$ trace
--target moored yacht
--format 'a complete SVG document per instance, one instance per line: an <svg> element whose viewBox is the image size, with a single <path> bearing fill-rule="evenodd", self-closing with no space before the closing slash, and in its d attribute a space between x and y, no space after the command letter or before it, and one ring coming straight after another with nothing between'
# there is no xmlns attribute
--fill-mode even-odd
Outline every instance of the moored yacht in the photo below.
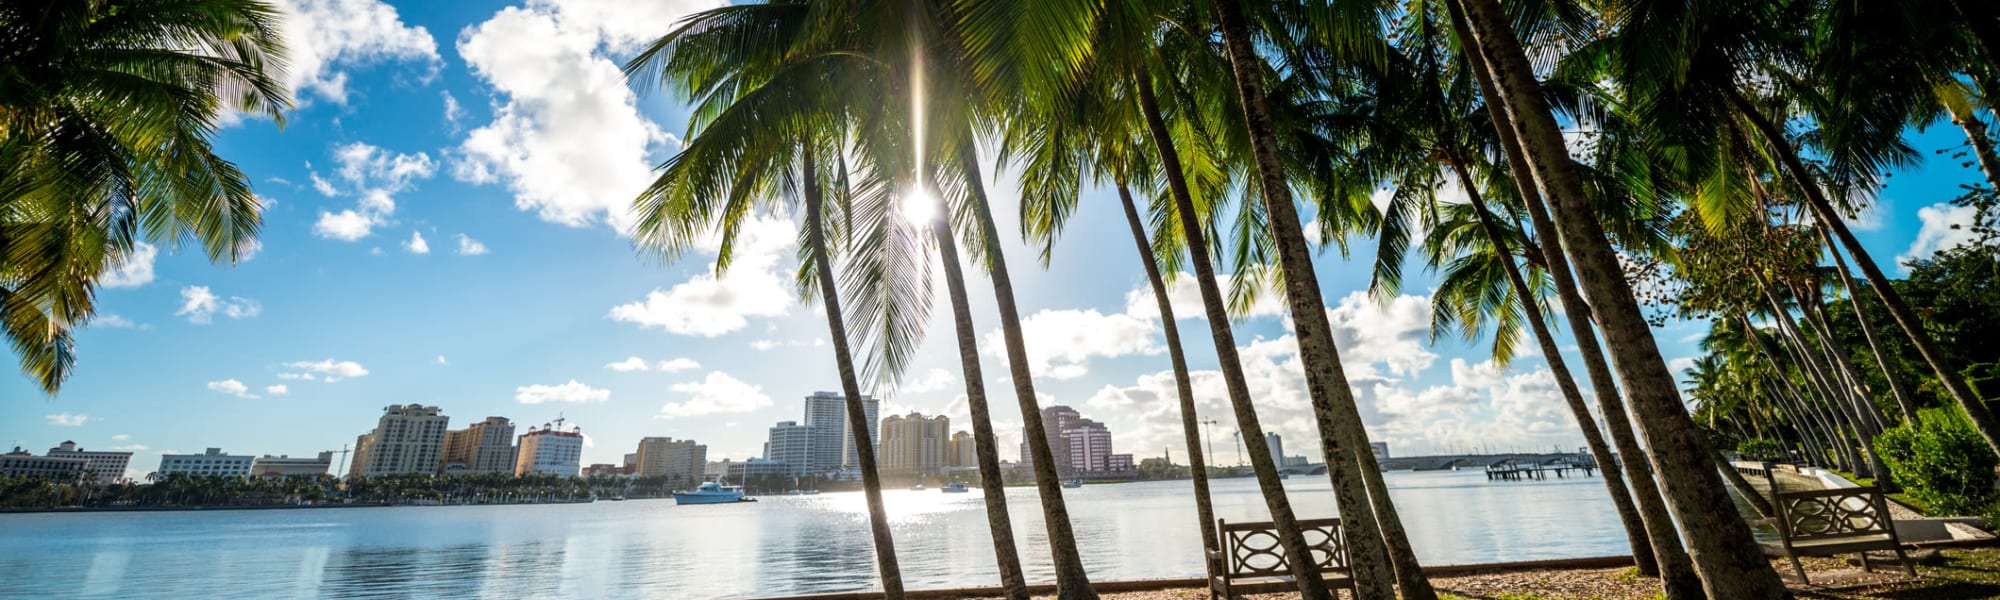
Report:
<svg viewBox="0 0 2000 600"><path fill-rule="evenodd" d="M967 487L963 482L954 481L941 488L939 488L942 493L965 493L969 491Z"/></svg>
<svg viewBox="0 0 2000 600"><path fill-rule="evenodd" d="M716 482L703 482L692 492L677 492L673 494L677 505L734 503L746 500L740 486L726 486Z"/></svg>

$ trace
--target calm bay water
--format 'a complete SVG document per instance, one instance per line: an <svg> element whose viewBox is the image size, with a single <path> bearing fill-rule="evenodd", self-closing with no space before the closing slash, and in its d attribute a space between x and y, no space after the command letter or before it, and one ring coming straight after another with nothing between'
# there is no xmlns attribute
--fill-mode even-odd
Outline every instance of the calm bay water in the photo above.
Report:
<svg viewBox="0 0 2000 600"><path fill-rule="evenodd" d="M864 502L860 493L830 493L808 497L765 497L758 503L680 507L665 499L566 505L0 515L0 598L732 598L874 588L874 568ZM1478 471L1385 474L1419 556L1429 565L1625 554L1629 550L1599 478L1491 483ZM1094 579L1200 576L1200 546L1189 481L1094 485L1065 491L1079 546ZM907 587L923 588L995 584L997 577L980 492L964 494L900 490L885 492ZM1038 504L1030 487L1007 490L1017 539L1031 581L1052 580ZM1269 519L1252 479L1229 479L1212 485L1218 517L1237 522ZM1332 494L1326 477L1299 475L1286 482L1294 507L1302 519L1334 515Z"/></svg>

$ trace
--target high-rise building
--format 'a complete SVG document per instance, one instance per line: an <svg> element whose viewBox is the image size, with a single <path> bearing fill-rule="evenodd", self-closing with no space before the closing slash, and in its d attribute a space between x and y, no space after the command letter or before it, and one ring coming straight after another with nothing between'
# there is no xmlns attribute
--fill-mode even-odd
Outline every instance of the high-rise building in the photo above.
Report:
<svg viewBox="0 0 2000 600"><path fill-rule="evenodd" d="M1113 454L1108 456L1106 470L1113 472L1128 472L1134 470L1133 455L1129 454Z"/></svg>
<svg viewBox="0 0 2000 600"><path fill-rule="evenodd" d="M1268 431L1265 435L1266 443L1273 461L1277 463L1282 464L1286 455L1283 450L1283 445L1281 437L1278 433Z"/></svg>
<svg viewBox="0 0 2000 600"><path fill-rule="evenodd" d="M1110 461L1112 446L1111 435L1106 425L1089 419L1077 419L1062 431L1061 437L1067 444L1067 467L1071 473L1097 472L1110 470Z"/></svg>
<svg viewBox="0 0 2000 600"><path fill-rule="evenodd" d="M451 430L446 433L444 448L441 455L439 472L488 473L510 473L515 467L514 426L507 418L494 416L459 430ZM460 466L454 470L453 465Z"/></svg>
<svg viewBox="0 0 2000 600"><path fill-rule="evenodd" d="M947 467L977 467L977 455L976 438L972 433L963 431L954 433L947 451Z"/></svg>
<svg viewBox="0 0 2000 600"><path fill-rule="evenodd" d="M907 415L893 415L884 419L879 426L882 436L878 458L880 462L879 468L885 472L934 473L946 466L947 453L950 446L948 417L941 415L927 417L915 411Z"/></svg>
<svg viewBox="0 0 2000 600"><path fill-rule="evenodd" d="M5 478L44 479L60 483L73 483L85 478L88 459L80 457L43 457L35 456L16 446L12 452L0 456L0 476Z"/></svg>
<svg viewBox="0 0 2000 600"><path fill-rule="evenodd" d="M435 473L438 469L449 418L439 413L440 407L410 404L387 406L374 431L358 436L349 475L362 477L389 474Z"/></svg>
<svg viewBox="0 0 2000 600"><path fill-rule="evenodd" d="M764 457L767 461L784 463L794 475L810 472L816 474L826 470L814 468L814 442L820 437L818 428L812 425L802 425L793 421L782 421L769 428L768 440L764 448Z"/></svg>
<svg viewBox="0 0 2000 600"><path fill-rule="evenodd" d="M543 473L567 477L574 477L580 475L581 465L582 433L574 426L563 427L560 417L554 424L546 424L538 429L531 429L519 437L514 474L518 476L533 473Z"/></svg>
<svg viewBox="0 0 2000 600"><path fill-rule="evenodd" d="M852 469L858 467L858 455L846 411L846 398L842 393L821 391L806 397L802 423L817 428L811 451L811 461L804 466L805 472L825 472L843 469ZM871 446L879 443L879 399L865 395L862 400L864 414L869 428L868 439Z"/></svg>
<svg viewBox="0 0 2000 600"><path fill-rule="evenodd" d="M1379 461L1391 458L1387 443L1385 442L1370 442L1369 445L1375 459Z"/></svg>
<svg viewBox="0 0 2000 600"><path fill-rule="evenodd" d="M1059 473L1067 472L1073 463L1069 455L1069 443L1062 433L1082 417L1078 412L1068 406L1056 405L1043 408L1041 412L1041 419L1046 439L1055 462L1059 467ZM1020 450L1020 463L1024 465L1033 465L1034 461L1026 439L1023 440Z"/></svg>
<svg viewBox="0 0 2000 600"><path fill-rule="evenodd" d="M94 483L109 484L117 483L125 479L125 472L133 453L118 451L87 451L79 447L72 441L65 441L58 446L49 450L45 456L55 458L80 458L86 461L85 472Z"/></svg>
<svg viewBox="0 0 2000 600"><path fill-rule="evenodd" d="M327 474L332 466L332 451L319 452L317 458L292 458L287 455L275 456L266 455L254 459L250 471L253 476L271 478L296 475L315 476Z"/></svg>
<svg viewBox="0 0 2000 600"><path fill-rule="evenodd" d="M191 475L207 476L211 475L235 478L246 477L252 473L253 455L231 455L222 453L220 448L207 448L203 454L162 454L160 466L156 472L158 476L163 477L172 473L184 473Z"/></svg>
<svg viewBox="0 0 2000 600"><path fill-rule="evenodd" d="M669 437L645 437L639 442L634 473L640 477L665 477L670 484L685 485L701 481L706 465L706 446L691 440L675 440Z"/></svg>

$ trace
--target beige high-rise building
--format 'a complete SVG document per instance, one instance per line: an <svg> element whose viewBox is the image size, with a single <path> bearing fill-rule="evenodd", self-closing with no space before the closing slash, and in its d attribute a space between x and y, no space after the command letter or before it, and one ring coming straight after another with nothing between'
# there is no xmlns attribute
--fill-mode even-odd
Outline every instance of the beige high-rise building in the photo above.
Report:
<svg viewBox="0 0 2000 600"><path fill-rule="evenodd" d="M640 441L636 455L636 475L640 477L664 477L671 483L690 484L701 480L706 468L706 446L691 440L675 440L669 437L645 437Z"/></svg>
<svg viewBox="0 0 2000 600"><path fill-rule="evenodd" d="M515 427L507 418L494 416L470 425L465 429L451 430L446 433L443 452L440 460L439 471L453 473L500 473L511 472L515 465L515 449L513 444Z"/></svg>
<svg viewBox="0 0 2000 600"><path fill-rule="evenodd" d="M390 474L434 473L438 471L449 417L440 414L438 406L409 405L388 405L374 430L357 438L356 447L349 473L354 476L370 476Z"/></svg>
<svg viewBox="0 0 2000 600"><path fill-rule="evenodd" d="M516 461L513 471L517 476L533 473L557 475L563 477L575 477L580 474L583 437L577 426L563 426L564 419L559 419L538 429L533 428L519 437Z"/></svg>
<svg viewBox="0 0 2000 600"><path fill-rule="evenodd" d="M933 473L945 466L950 434L948 418L942 415L927 417L919 413L913 412L908 415L889 416L881 421L880 468L883 472Z"/></svg>
<svg viewBox="0 0 2000 600"><path fill-rule="evenodd" d="M953 467L977 467L977 455L976 438L972 433L961 431L953 434L947 451L946 466Z"/></svg>

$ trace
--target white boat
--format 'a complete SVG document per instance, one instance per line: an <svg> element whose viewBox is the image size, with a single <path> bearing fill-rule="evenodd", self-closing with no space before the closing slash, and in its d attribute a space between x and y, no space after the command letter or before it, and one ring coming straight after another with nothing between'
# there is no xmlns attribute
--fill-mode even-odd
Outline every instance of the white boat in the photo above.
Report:
<svg viewBox="0 0 2000 600"><path fill-rule="evenodd" d="M922 483L917 483L912 486L910 490L917 491L921 491L925 489L925 485Z"/></svg>
<svg viewBox="0 0 2000 600"><path fill-rule="evenodd" d="M1063 488L1071 489L1080 488L1083 484L1083 480L1079 479L1074 479L1061 484Z"/></svg>
<svg viewBox="0 0 2000 600"><path fill-rule="evenodd" d="M745 501L744 494L740 486L726 486L716 482L703 482L692 492L677 492L673 494L677 505L731 503Z"/></svg>
<svg viewBox="0 0 2000 600"><path fill-rule="evenodd" d="M961 482L954 481L939 489L944 493L966 493L969 491L966 485Z"/></svg>

